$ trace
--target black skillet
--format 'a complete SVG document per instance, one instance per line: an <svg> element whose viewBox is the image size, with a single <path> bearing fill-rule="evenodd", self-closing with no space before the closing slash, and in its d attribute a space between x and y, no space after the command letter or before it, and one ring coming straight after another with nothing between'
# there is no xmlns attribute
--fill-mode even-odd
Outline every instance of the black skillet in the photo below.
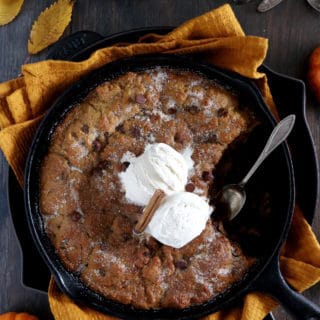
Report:
<svg viewBox="0 0 320 320"><path fill-rule="evenodd" d="M249 291L263 291L272 295L276 298L299 319L320 319L320 309L306 300L303 296L299 295L286 284L279 271L279 251L288 231L292 217L295 197L293 168L289 148L285 143L277 149L254 179L254 183L248 185L248 195L251 191L259 196L256 190L261 190L267 189L273 204L271 218L263 222L263 234L258 238L254 239L255 246L248 245L248 250L253 250L258 257L258 262L241 282L237 283L229 290L205 304L195 306L182 310L171 309L149 310L141 310L108 300L86 287L79 278L66 270L57 256L43 227L39 206L39 169L41 162L47 151L52 133L68 111L78 102L87 96L88 92L101 83L129 71L137 71L151 68L157 66L162 66L199 72L238 92L242 100L253 107L262 123L256 137L261 142L251 144L246 157L249 166L259 151L265 139L276 123L256 87L250 82L242 77L218 69L210 65L198 63L191 59L173 56L138 56L111 63L93 73L66 91L54 104L39 127L30 150L26 168L24 192L28 223L34 240L39 251L49 268L62 291L78 302L88 305L106 313L125 319L186 319L197 318L214 312L235 303ZM250 214L250 202L255 201L248 199L248 203L242 215Z"/></svg>

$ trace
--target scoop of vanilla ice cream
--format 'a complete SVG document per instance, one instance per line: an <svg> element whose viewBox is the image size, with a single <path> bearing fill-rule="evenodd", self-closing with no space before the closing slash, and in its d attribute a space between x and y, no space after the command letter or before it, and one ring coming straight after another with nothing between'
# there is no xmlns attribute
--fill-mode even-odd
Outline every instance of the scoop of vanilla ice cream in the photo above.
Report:
<svg viewBox="0 0 320 320"><path fill-rule="evenodd" d="M126 171L119 174L122 183L125 189L125 195L128 201L142 206L147 205L149 201L156 189L160 189L169 195L175 192L183 191L188 178L188 164L185 159L184 156L168 145L163 143L156 143L147 145L143 154L138 157L131 159L130 164Z"/></svg>
<svg viewBox="0 0 320 320"><path fill-rule="evenodd" d="M163 244L176 248L181 248L199 235L204 230L207 221L213 210L204 198L193 193L185 192L179 192L166 197L162 201L159 207L154 214L145 231Z"/></svg>

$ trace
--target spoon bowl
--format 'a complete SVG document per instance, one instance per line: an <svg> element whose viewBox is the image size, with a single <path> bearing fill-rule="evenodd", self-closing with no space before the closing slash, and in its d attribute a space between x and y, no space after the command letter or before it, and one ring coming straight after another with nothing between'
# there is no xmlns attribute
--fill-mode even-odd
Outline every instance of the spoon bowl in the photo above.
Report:
<svg viewBox="0 0 320 320"><path fill-rule="evenodd" d="M234 219L244 206L246 199L246 193L243 185L239 184L231 184L225 186L222 191L220 200L222 205L225 210L224 214L225 214L227 219L230 220Z"/></svg>

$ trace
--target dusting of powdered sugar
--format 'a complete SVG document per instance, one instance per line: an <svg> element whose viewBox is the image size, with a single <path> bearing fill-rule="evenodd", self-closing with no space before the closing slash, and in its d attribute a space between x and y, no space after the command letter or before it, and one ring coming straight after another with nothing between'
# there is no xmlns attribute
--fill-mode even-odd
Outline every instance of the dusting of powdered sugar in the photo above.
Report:
<svg viewBox="0 0 320 320"><path fill-rule="evenodd" d="M76 156L78 160L79 160L85 157L89 154L89 150L82 144L78 141L75 141L71 146L71 148L75 149L76 153Z"/></svg>
<svg viewBox="0 0 320 320"><path fill-rule="evenodd" d="M173 120L176 118L172 115L170 115L163 113L163 111L159 109L154 109L151 114L153 115L157 115L160 116L160 119L166 122L169 121Z"/></svg>
<svg viewBox="0 0 320 320"><path fill-rule="evenodd" d="M88 136L88 141L90 145L97 137L98 139L99 133L95 128L94 128L90 128L90 130Z"/></svg>
<svg viewBox="0 0 320 320"><path fill-rule="evenodd" d="M120 161L121 163L128 162L130 163L134 161L136 158L135 154L129 151L126 151L122 156L122 157Z"/></svg>
<svg viewBox="0 0 320 320"><path fill-rule="evenodd" d="M83 171L79 168L75 166L72 166L71 164L70 169L71 171L75 171L81 173L83 173Z"/></svg>
<svg viewBox="0 0 320 320"><path fill-rule="evenodd" d="M153 70L152 70L147 73L151 74L154 86L158 92L161 92L163 88L164 83L167 81L168 77L167 71L160 67L158 67ZM155 71L157 72L154 72Z"/></svg>
<svg viewBox="0 0 320 320"><path fill-rule="evenodd" d="M80 206L79 195L78 191L75 186L76 182L77 182L76 179L71 179L69 184L70 192L72 198L75 202L77 206L76 211L80 213L83 218L83 214L84 215L82 210Z"/></svg>
<svg viewBox="0 0 320 320"><path fill-rule="evenodd" d="M231 268L221 268L219 269L217 274L219 275L226 276L231 273Z"/></svg>

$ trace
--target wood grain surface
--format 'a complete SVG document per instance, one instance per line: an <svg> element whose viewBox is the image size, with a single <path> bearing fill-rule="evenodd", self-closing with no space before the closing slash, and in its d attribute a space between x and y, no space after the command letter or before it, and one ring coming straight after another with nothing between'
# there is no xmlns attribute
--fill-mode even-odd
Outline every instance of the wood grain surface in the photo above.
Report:
<svg viewBox="0 0 320 320"><path fill-rule="evenodd" d="M266 37L269 39L269 49L266 63L276 71L299 78L305 78L308 57L313 48L320 45L320 15L311 8L305 0L285 0L279 5L267 13L262 14L255 11L259 1L255 0L248 4L237 7L232 1L196 0L94 0L90 1L80 0L75 5L73 19L65 35L81 30L92 30L104 35L145 26L158 26L177 25L188 19L210 10L226 2L231 4L243 28L247 34ZM0 153L0 314L10 310L31 312L43 319L49 319L49 309L46 295L38 291L26 288L21 286L21 254L8 209L6 187L7 189L7 163ZM26 0L19 16L10 24L0 28L0 82L19 76L21 64L40 60L46 58L47 50L36 56L29 57L27 51L27 41L32 24L42 10L54 1L45 0ZM316 146L318 155L320 146L319 106L308 91L307 108L307 115ZM307 291L305 295L313 301L320 305L320 284ZM277 320L290 319L282 309L278 308L274 313ZM314 219L313 228L320 238L320 217L318 213Z"/></svg>

